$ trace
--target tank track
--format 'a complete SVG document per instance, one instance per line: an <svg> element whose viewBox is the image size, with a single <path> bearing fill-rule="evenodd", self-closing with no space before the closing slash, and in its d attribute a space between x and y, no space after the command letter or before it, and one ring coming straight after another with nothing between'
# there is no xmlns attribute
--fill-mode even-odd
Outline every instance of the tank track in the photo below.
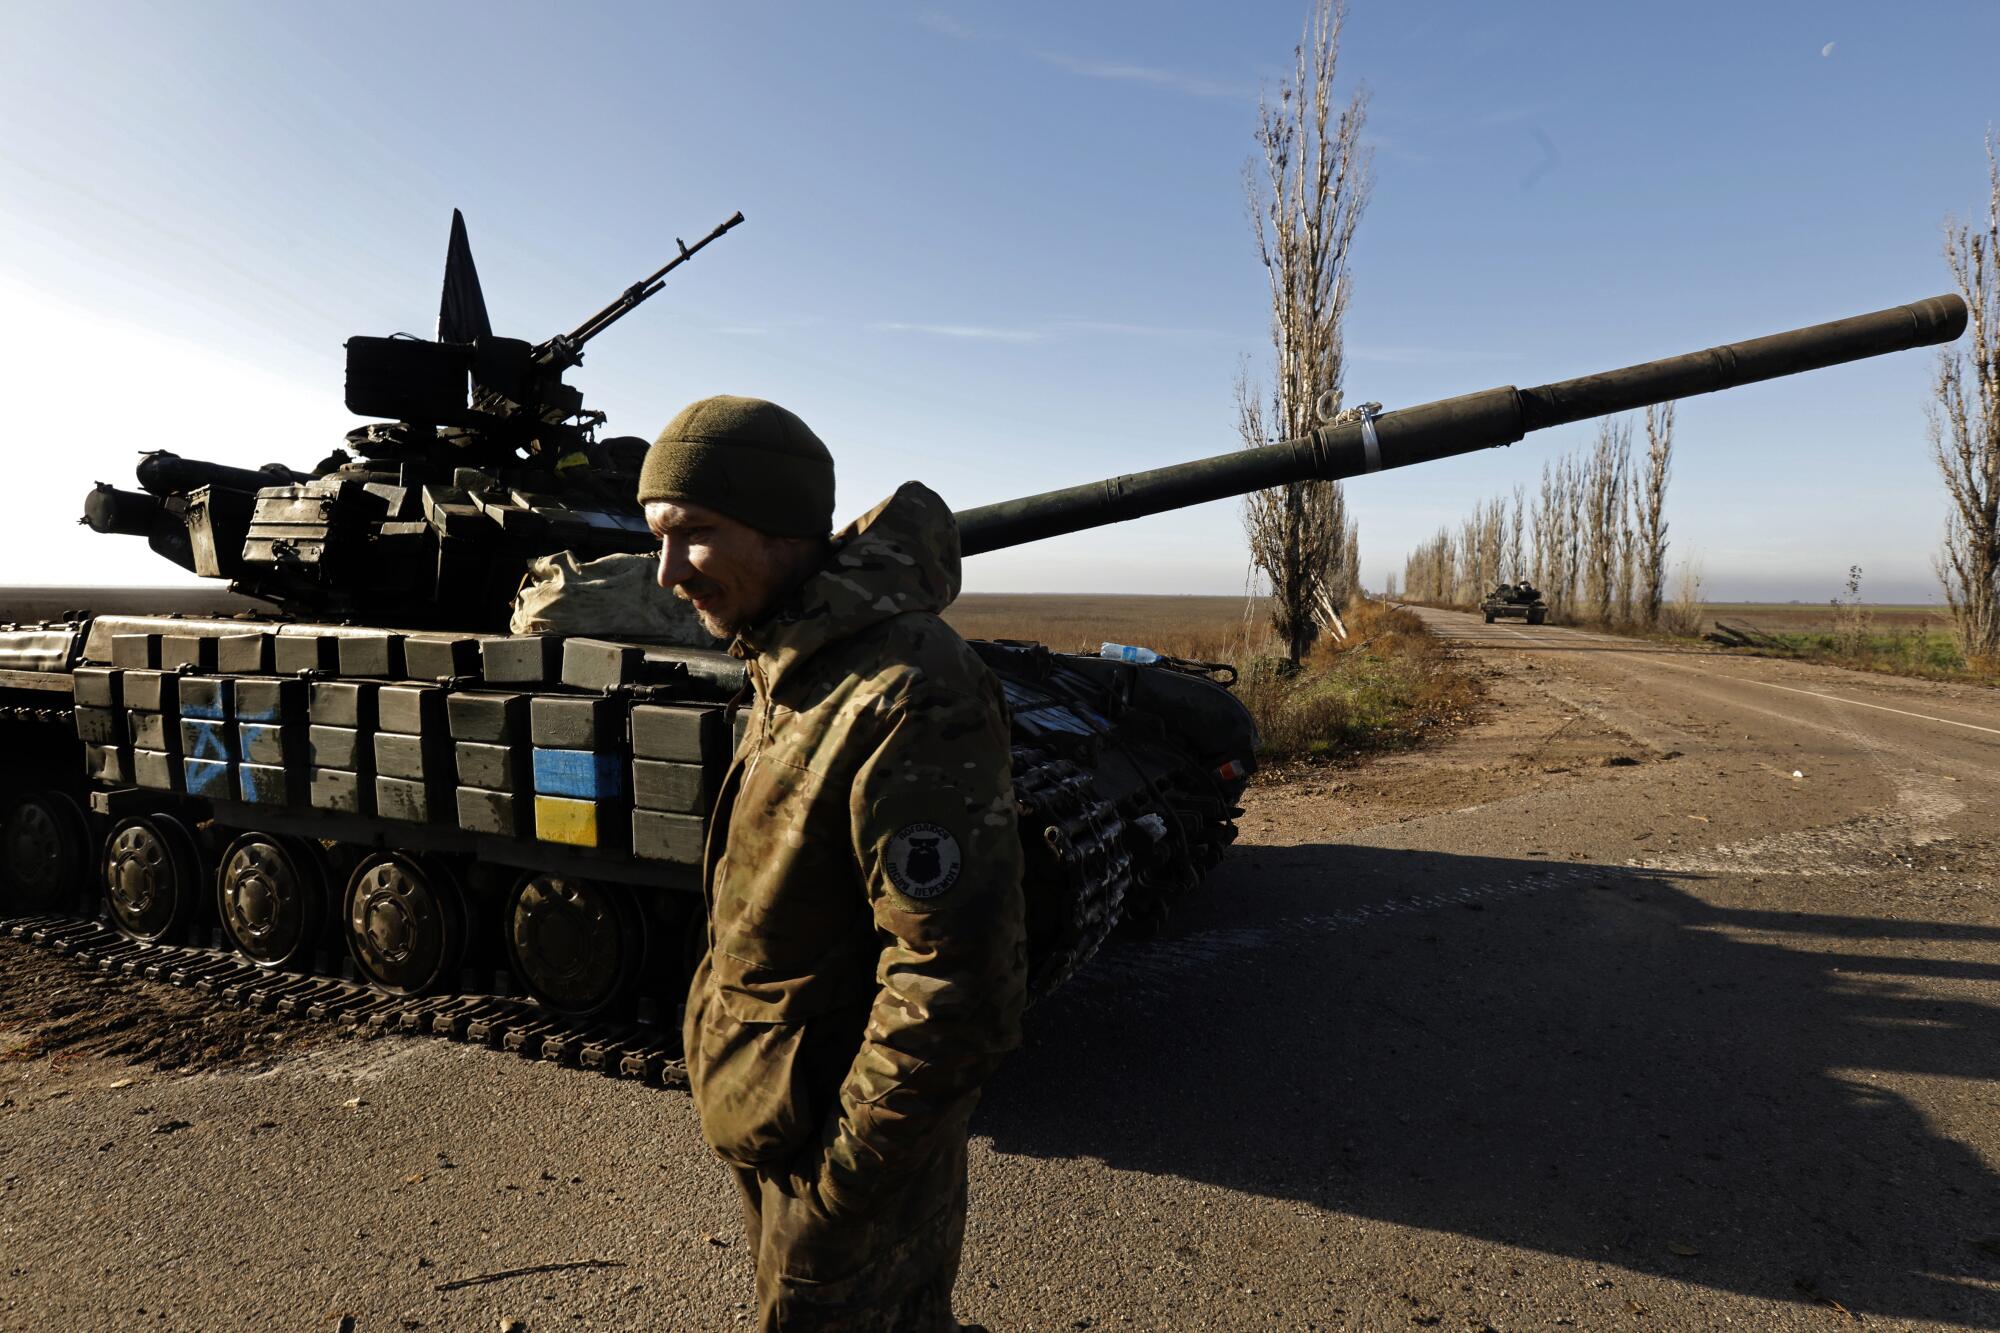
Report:
<svg viewBox="0 0 2000 1333"><path fill-rule="evenodd" d="M37 915L0 922L0 934L72 958L105 973L167 983L243 1008L354 1030L427 1036L494 1049L665 1088L687 1087L678 1035L646 1022L569 1022L524 1001L501 996L458 994L420 998L387 995L360 984L326 976L276 972L254 966L232 951L191 946L138 943L99 922L58 915Z"/></svg>
<svg viewBox="0 0 2000 1333"><path fill-rule="evenodd" d="M1032 854L1038 844L1048 852L1046 863L1031 855L1027 873L1031 933L1051 932L1046 948L1028 981L1031 1002L1053 991L1091 958L1117 925L1134 873L1131 855L1125 844L1126 826L1116 807L1099 795L1089 773L1071 761L1029 745L1013 749L1015 796L1025 845Z"/></svg>

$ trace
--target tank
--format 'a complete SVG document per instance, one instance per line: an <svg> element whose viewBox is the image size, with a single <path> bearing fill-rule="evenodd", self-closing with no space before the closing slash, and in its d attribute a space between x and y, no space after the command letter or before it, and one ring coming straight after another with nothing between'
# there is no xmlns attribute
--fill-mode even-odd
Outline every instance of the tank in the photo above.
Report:
<svg viewBox="0 0 2000 1333"><path fill-rule="evenodd" d="M268 613L216 619L78 613L64 622L0 629L0 723L10 755L0 827L0 908L15 935L284 1013L396 1025L622 1072L667 1078L673 1066L672 1013L702 934L701 866L710 804L736 748L742 665L717 649L583 635L506 633L509 604L529 559L567 550L582 558L651 550L633 490L643 442L599 435L603 421L562 378L590 340L658 290L667 273L742 221L738 213L568 334L536 344L493 337L462 220L454 215L437 339L355 337L347 343L347 406L373 420L317 465L247 470L155 453L140 462L137 491L100 484L86 499L86 521L269 604ZM1027 868L1032 993L1043 996L1082 966L1115 928L1154 932L1227 851L1258 750L1254 725L1221 664L1111 661L1024 642L975 641L1012 707L1014 780ZM1505 387L1332 424L1299 439L962 511L956 515L965 556L1308 478L1350 478L1509 443L1536 429L1956 338L1965 307L1950 296L1531 389Z"/></svg>
<svg viewBox="0 0 2000 1333"><path fill-rule="evenodd" d="M1500 583L1482 600L1481 607L1485 624L1493 624L1496 619L1518 617L1533 625L1544 624L1547 612L1546 602L1541 593L1528 582L1524 580L1518 583Z"/></svg>

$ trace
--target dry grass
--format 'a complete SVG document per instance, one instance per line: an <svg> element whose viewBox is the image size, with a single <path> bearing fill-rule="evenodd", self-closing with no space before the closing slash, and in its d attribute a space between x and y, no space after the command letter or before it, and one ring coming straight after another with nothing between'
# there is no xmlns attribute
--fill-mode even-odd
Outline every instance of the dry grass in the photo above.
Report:
<svg viewBox="0 0 2000 1333"><path fill-rule="evenodd" d="M1289 766L1347 760L1365 753L1407 748L1471 718L1478 705L1478 689L1412 612L1377 602L1360 602L1350 607L1346 620L1350 635L1345 644L1320 643L1300 670L1288 671L1281 659L1254 658L1237 688L1260 728L1262 762L1281 773Z"/></svg>
<svg viewBox="0 0 2000 1333"><path fill-rule="evenodd" d="M1240 670L1237 692L1254 716L1262 739L1260 758L1266 767L1337 761L1366 752L1407 747L1471 715L1477 701L1476 689L1413 614L1375 602L1358 602L1346 616L1349 636L1343 646L1321 642L1301 669L1291 670L1271 633L1261 600L1246 612L1244 599L1229 597L986 594L962 597L945 617L967 637L1030 639L1064 651L1095 652L1104 641L1139 644L1176 657L1230 663Z"/></svg>
<svg viewBox="0 0 2000 1333"><path fill-rule="evenodd" d="M1768 634L1804 633L1834 633L1844 626L1843 607L1828 603L1730 603L1708 602L1703 605L1702 629L1706 631L1718 621ZM1884 632L1905 631L1948 631L1951 623L1943 607L1916 605L1860 604L1857 609L1865 612L1874 628Z"/></svg>
<svg viewBox="0 0 2000 1333"><path fill-rule="evenodd" d="M1701 626L1704 633L1719 623L1760 636L1760 646L1732 650L1740 653L1797 658L1860 670L1933 679L1996 683L1996 672L1968 665L1957 647L1946 611L1935 606L1846 603L1727 604L1711 603L1704 605Z"/></svg>

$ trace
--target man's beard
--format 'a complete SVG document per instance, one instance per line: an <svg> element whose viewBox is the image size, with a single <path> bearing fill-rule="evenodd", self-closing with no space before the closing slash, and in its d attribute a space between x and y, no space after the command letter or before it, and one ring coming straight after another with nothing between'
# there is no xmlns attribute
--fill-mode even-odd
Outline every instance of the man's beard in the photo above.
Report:
<svg viewBox="0 0 2000 1333"><path fill-rule="evenodd" d="M742 626L722 618L711 612L695 606L686 583L673 588L673 596L689 605L706 632L718 640L733 640Z"/></svg>

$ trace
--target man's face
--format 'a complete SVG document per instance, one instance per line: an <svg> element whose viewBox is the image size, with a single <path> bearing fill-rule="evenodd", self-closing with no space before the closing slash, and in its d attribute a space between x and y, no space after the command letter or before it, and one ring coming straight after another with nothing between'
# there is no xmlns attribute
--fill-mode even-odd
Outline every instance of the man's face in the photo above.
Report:
<svg viewBox="0 0 2000 1333"><path fill-rule="evenodd" d="M657 582L692 605L705 628L717 638L730 639L763 616L792 585L798 575L798 541L768 535L742 522L698 505L656 501L645 505L649 528L663 542Z"/></svg>

